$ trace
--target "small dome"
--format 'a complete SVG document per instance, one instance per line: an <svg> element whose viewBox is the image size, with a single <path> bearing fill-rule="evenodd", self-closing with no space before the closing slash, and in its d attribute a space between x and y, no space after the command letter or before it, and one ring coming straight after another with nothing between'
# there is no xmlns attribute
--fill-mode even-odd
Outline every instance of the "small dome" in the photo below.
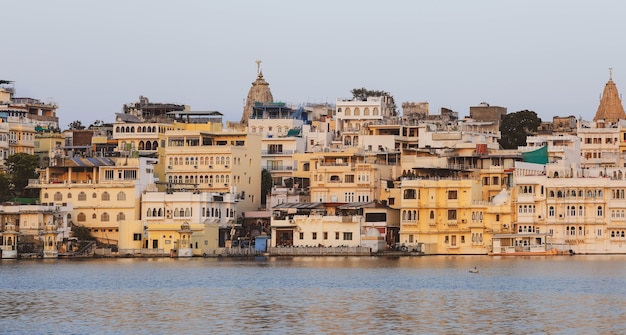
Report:
<svg viewBox="0 0 626 335"><path fill-rule="evenodd" d="M503 205L509 201L510 197L510 193L508 190L504 189L499 193L499 194L494 197L492 201L494 205Z"/></svg>
<svg viewBox="0 0 626 335"><path fill-rule="evenodd" d="M367 233L366 231L366 236L369 237L381 237L381 235L378 229L372 228L368 228Z"/></svg>

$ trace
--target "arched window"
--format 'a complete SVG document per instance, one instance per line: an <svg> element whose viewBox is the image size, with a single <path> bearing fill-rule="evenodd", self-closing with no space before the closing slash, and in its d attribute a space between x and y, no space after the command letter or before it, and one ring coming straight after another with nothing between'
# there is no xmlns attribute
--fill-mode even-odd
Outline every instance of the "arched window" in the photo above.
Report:
<svg viewBox="0 0 626 335"><path fill-rule="evenodd" d="M85 222L86 220L86 215L82 212L77 215L77 221L80 222Z"/></svg>
<svg viewBox="0 0 626 335"><path fill-rule="evenodd" d="M550 214L547 214L551 217L554 217L555 215L555 208L554 206L550 206L549 209L548 213Z"/></svg>
<svg viewBox="0 0 626 335"><path fill-rule="evenodd" d="M435 216L434 215L434 211L431 210L429 216L430 220L434 220Z"/></svg>
<svg viewBox="0 0 626 335"><path fill-rule="evenodd" d="M101 221L104 222L108 222L109 220L109 214L105 212L106 213L101 214Z"/></svg>
<svg viewBox="0 0 626 335"><path fill-rule="evenodd" d="M109 201L110 199L110 194L106 191L102 193L101 200L104 201Z"/></svg>
<svg viewBox="0 0 626 335"><path fill-rule="evenodd" d="M117 221L121 221L125 220L125 214L123 212L119 212L117 215Z"/></svg>
<svg viewBox="0 0 626 335"><path fill-rule="evenodd" d="M122 201L126 200L126 196L124 192L120 191L117 195L117 199L118 201Z"/></svg>
<svg viewBox="0 0 626 335"><path fill-rule="evenodd" d="M97 197L97 193L95 192L92 193L92 198L96 199Z"/></svg>
<svg viewBox="0 0 626 335"><path fill-rule="evenodd" d="M60 192L56 192L54 195L54 201L62 201L63 198L61 193Z"/></svg>
<svg viewBox="0 0 626 335"><path fill-rule="evenodd" d="M603 208L602 206L598 206L597 209L597 215L598 217L602 217L603 215Z"/></svg>
<svg viewBox="0 0 626 335"><path fill-rule="evenodd" d="M86 194L84 192L80 192L78 195L78 201L86 201Z"/></svg>

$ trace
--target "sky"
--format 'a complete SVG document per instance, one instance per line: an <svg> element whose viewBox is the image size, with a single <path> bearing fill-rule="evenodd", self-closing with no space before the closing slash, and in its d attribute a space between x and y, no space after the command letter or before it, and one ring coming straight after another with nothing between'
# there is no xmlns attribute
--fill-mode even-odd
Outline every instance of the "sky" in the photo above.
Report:
<svg viewBox="0 0 626 335"><path fill-rule="evenodd" d="M554 116L574 116L592 120L611 69L619 91L626 92L626 1L537 0L517 1L381 1L359 0L274 1L112 0L107 1L57 0L4 1L0 7L0 21L3 27L0 48L0 79L15 81L16 96L57 102L61 129L77 119L87 126L97 120L112 122L124 104L138 101L141 94L151 101L184 104L196 111L218 111L224 114L224 121L238 121L241 117L245 98L256 75L258 58L275 100L292 104L334 102L338 98L349 98L354 87L391 92L398 106L403 102L430 102L430 114L439 114L440 107L451 108L462 117L469 114L469 107L483 102L508 108L509 113L524 110L534 111L546 122Z"/></svg>

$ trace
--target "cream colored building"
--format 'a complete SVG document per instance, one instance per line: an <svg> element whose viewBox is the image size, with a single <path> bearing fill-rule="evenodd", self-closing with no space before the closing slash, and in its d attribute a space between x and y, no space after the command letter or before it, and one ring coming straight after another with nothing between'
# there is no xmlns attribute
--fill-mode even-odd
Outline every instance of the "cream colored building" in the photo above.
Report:
<svg viewBox="0 0 626 335"><path fill-rule="evenodd" d="M147 191L142 196L142 217L132 234L125 234L129 236L142 237L139 243L128 240L128 248L162 249L167 253L185 246L181 241L181 226L187 224L191 233L187 233L190 237L187 245L192 251L193 255L216 254L227 245L226 241L232 238L231 231L241 213L237 213L237 203L240 199L238 194L226 193L194 192L191 190L183 192L163 192Z"/></svg>
<svg viewBox="0 0 626 335"><path fill-rule="evenodd" d="M40 189L40 202L58 205L73 204L73 208L68 219L72 224L86 227L95 238L101 243L112 245L117 245L120 239L120 227L140 219L140 201L142 193L149 185L154 183L153 176L152 160L144 158L60 158L55 160L55 164L46 168L38 180L34 180L29 183L29 187Z"/></svg>
<svg viewBox="0 0 626 335"><path fill-rule="evenodd" d="M202 192L217 192L238 194L241 199L238 203L238 211L259 210L261 195L260 189L261 181L261 139L259 134L249 134L245 130L227 129L202 130L203 125L186 125L186 130L174 130L166 131L162 145L158 149L159 160L157 170L157 175L160 182L166 184L170 190L184 190L195 189Z"/></svg>

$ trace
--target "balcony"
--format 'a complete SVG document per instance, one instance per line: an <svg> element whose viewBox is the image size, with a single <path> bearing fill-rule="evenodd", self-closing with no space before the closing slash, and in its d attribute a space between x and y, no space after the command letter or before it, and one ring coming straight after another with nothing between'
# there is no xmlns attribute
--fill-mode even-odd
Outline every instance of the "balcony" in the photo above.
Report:
<svg viewBox="0 0 626 335"><path fill-rule="evenodd" d="M266 166L266 169L270 171L293 171L293 167L291 166Z"/></svg>
<svg viewBox="0 0 626 335"><path fill-rule="evenodd" d="M294 150L262 150L261 153L263 155L292 155L294 154Z"/></svg>

